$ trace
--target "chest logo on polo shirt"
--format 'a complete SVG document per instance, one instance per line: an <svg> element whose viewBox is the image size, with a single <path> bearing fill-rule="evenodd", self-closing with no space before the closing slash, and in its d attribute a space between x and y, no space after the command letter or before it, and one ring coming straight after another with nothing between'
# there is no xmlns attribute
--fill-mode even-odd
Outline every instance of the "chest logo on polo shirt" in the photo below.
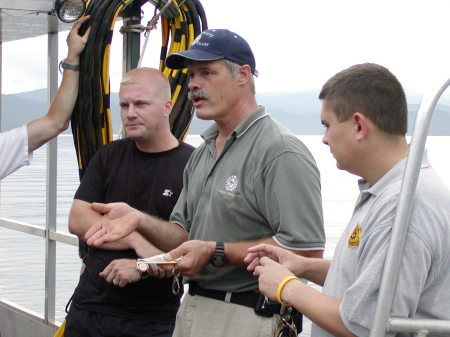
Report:
<svg viewBox="0 0 450 337"><path fill-rule="evenodd" d="M348 243L348 247L355 247L360 245L360 240L362 232L362 230L358 222L349 238Z"/></svg>
<svg viewBox="0 0 450 337"><path fill-rule="evenodd" d="M227 192L231 192L235 191L237 187L239 182L239 178L235 175L232 175L226 180L225 185L225 189Z"/></svg>

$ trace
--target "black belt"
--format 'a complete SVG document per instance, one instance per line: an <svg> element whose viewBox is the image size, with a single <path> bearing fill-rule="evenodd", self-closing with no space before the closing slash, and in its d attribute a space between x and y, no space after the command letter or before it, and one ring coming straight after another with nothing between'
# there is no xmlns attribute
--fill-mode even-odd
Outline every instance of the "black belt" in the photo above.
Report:
<svg viewBox="0 0 450 337"><path fill-rule="evenodd" d="M260 296L260 293L252 291L245 292L232 292L228 302L252 308L256 308L257 303ZM197 295L221 301L225 301L227 293L228 292L209 289L202 288L195 282L189 282L189 294L193 296ZM273 309L275 313L280 313L281 308L281 304L270 304L278 307Z"/></svg>

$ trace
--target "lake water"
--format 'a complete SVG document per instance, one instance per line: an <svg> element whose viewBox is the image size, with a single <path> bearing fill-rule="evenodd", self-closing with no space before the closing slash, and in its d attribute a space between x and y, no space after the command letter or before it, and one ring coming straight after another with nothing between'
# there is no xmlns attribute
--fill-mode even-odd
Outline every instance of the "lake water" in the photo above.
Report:
<svg viewBox="0 0 450 337"><path fill-rule="evenodd" d="M43 239L0 227L0 296L38 313L42 314L44 310L44 269L45 247ZM332 257L336 243L352 212L355 200L358 194L357 177L336 169L334 159L329 152L329 148L321 143L321 136L299 136L314 155L321 174L324 216L327 239L325 254L326 259ZM35 152L32 165L23 168L1 181L0 208L0 217L45 227L45 180L46 146ZM58 230L67 232L67 219L73 196L79 182L75 151L72 136L63 135L58 138L58 187L57 222ZM78 281L80 264L76 247L57 243L57 258L56 319L62 321L65 316L64 308ZM450 158L448 154L450 146L450 137L435 137L428 137L426 148L430 160L447 185L450 189ZM200 136L188 136L187 141L196 147L201 141ZM305 324L305 332L301 336L309 335L309 324Z"/></svg>

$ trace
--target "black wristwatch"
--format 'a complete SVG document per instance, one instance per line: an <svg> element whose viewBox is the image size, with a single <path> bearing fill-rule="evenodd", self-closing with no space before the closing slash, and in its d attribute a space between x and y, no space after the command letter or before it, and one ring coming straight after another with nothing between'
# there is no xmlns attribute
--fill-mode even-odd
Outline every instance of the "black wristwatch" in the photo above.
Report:
<svg viewBox="0 0 450 337"><path fill-rule="evenodd" d="M215 250L212 256L211 257L210 262L213 266L218 267L223 267L227 262L225 255L224 244L225 243L220 242L216 242L216 245Z"/></svg>

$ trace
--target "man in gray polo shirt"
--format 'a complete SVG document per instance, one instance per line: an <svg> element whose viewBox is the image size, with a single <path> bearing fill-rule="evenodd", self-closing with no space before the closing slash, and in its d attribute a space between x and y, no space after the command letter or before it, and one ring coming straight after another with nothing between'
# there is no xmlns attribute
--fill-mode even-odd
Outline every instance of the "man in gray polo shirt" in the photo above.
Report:
<svg viewBox="0 0 450 337"><path fill-rule="evenodd" d="M277 314L260 315L254 312L260 297L256 278L246 270L243 260L249 247L257 243L265 243L286 248L304 256L321 258L325 241L322 212L319 173L311 153L292 133L272 119L264 107L258 105L255 98L254 78L257 74L254 57L249 45L242 37L226 29L205 30L186 51L170 55L166 61L168 67L176 69L188 67L190 96L199 118L216 122L202 134L204 142L192 155L185 170L183 191L168 223L139 213L122 204L94 205L94 209L106 215L103 220L87 234L88 244L97 245L127 234L131 228L136 229L164 251L171 250L166 259L182 258L177 267L189 284L189 290L178 312L174 336L207 336L211 337L242 336L272 336L279 319Z"/></svg>
<svg viewBox="0 0 450 337"><path fill-rule="evenodd" d="M319 97L323 101L321 120L326 129L323 142L329 146L339 168L362 177L359 183L360 193L351 219L336 247L333 260L305 259L282 249L261 245L249 249L250 253L244 260L250 264L248 269L258 276L260 289L266 295L292 305L313 321L311 337L346 336L369 336L373 321L385 258L396 211L408 149L405 136L407 128L407 106L404 92L398 80L384 67L374 64L359 64L344 70L332 77L323 87ZM422 163L404 250L390 315L422 319L439 319L450 320L450 192L431 167L425 154ZM298 281L293 274L303 277L323 286L322 293Z"/></svg>

